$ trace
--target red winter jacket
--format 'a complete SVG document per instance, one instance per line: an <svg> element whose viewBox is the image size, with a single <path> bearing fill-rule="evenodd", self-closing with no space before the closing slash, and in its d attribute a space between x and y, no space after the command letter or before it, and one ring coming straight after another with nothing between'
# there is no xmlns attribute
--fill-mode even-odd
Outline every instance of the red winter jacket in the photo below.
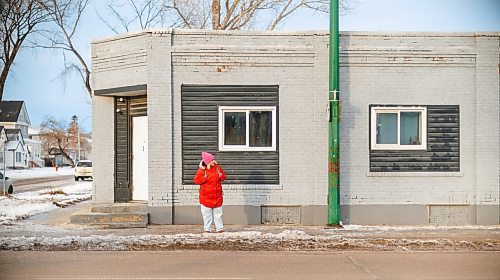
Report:
<svg viewBox="0 0 500 280"><path fill-rule="evenodd" d="M206 207L211 208L216 208L222 206L223 202L222 187L221 182L225 180L226 178L225 172L223 170L220 166L216 164L209 169L203 169L199 168L193 180L195 184L200 185L199 202Z"/></svg>

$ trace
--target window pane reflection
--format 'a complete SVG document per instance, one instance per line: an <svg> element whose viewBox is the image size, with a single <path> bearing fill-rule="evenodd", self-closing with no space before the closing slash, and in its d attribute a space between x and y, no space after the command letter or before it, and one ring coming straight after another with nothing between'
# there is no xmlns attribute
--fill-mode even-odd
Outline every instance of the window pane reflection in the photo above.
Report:
<svg viewBox="0 0 500 280"><path fill-rule="evenodd" d="M421 145L421 131L420 126L421 112L401 112L400 117L400 145Z"/></svg>
<svg viewBox="0 0 500 280"><path fill-rule="evenodd" d="M224 145L246 145L246 112L225 112L224 115Z"/></svg>
<svg viewBox="0 0 500 280"><path fill-rule="evenodd" d="M377 113L377 129L376 144L397 144L397 123L398 113Z"/></svg>
<svg viewBox="0 0 500 280"><path fill-rule="evenodd" d="M249 142L250 147L272 147L272 112L268 111L251 111L249 115Z"/></svg>

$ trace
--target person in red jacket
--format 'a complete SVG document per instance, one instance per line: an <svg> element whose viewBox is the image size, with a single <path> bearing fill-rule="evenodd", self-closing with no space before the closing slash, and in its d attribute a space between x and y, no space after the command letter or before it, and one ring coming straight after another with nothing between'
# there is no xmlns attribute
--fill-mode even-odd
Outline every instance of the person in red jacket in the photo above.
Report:
<svg viewBox="0 0 500 280"><path fill-rule="evenodd" d="M223 199L223 194L221 182L226 179L225 173L215 160L215 157L211 154L206 152L202 152L202 160L199 165L199 168L193 180L195 184L200 185L199 197L199 201L201 205L201 210L203 218L205 232L211 232L212 222L215 222L216 231L220 233L224 232L222 217L223 213L222 209Z"/></svg>

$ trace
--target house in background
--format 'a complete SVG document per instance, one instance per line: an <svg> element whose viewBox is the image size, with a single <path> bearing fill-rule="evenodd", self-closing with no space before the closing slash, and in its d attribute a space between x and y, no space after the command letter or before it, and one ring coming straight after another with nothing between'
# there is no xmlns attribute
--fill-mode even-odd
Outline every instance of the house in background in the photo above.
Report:
<svg viewBox="0 0 500 280"><path fill-rule="evenodd" d="M27 109L24 101L0 101L0 125L5 127L7 129L19 129L21 132L23 137L27 139L29 134L28 131L30 125L31 125Z"/></svg>
<svg viewBox="0 0 500 280"><path fill-rule="evenodd" d="M32 130L29 125L31 125L27 109L24 101L0 101L0 125L5 128L6 138L7 142L5 143L6 151L6 156L5 160L8 168L20 168L39 167L43 166L43 161L41 158L41 143L39 139L31 138Z"/></svg>
<svg viewBox="0 0 500 280"><path fill-rule="evenodd" d="M28 168L28 162L29 152L26 144L24 138L20 129L5 129L7 140L5 144L5 162L7 168L16 169L24 169Z"/></svg>
<svg viewBox="0 0 500 280"><path fill-rule="evenodd" d="M7 140L7 136L5 132L5 130L3 126L0 126L0 170L3 170L5 166L5 145Z"/></svg>
<svg viewBox="0 0 500 280"><path fill-rule="evenodd" d="M94 164L93 203L101 204L141 201L146 205L150 224L201 224L198 199L199 187L192 182L203 151L211 152L226 171L227 179L224 183L224 221L229 224L285 223L323 225L327 223L328 167L328 69L329 37L327 32L233 32L194 30L150 30L92 42L93 76L93 138ZM499 224L500 220L500 132L499 75L500 33L347 32L340 35L340 99L342 103L340 135L340 194L341 216L343 224Z"/></svg>
<svg viewBox="0 0 500 280"><path fill-rule="evenodd" d="M28 132L28 137L25 141L27 148L29 152L28 164L30 168L33 167L42 167L44 166L44 162L42 158L42 144L39 133L39 129L29 127Z"/></svg>
<svg viewBox="0 0 500 280"><path fill-rule="evenodd" d="M91 160L92 158L92 133L91 132L87 133L80 133L80 139L81 139L80 143L80 147L79 151L77 149L77 156L79 152L79 157L80 156L79 160Z"/></svg>

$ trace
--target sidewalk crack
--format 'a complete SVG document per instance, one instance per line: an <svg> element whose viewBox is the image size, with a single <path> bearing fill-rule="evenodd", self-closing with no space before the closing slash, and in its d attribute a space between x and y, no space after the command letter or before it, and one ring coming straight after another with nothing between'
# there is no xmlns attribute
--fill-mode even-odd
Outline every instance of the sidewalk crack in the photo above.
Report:
<svg viewBox="0 0 500 280"><path fill-rule="evenodd" d="M377 276L372 273L369 269L365 267L357 260L353 257L348 255L346 256L353 265L360 270L369 275L374 279L379 279Z"/></svg>

